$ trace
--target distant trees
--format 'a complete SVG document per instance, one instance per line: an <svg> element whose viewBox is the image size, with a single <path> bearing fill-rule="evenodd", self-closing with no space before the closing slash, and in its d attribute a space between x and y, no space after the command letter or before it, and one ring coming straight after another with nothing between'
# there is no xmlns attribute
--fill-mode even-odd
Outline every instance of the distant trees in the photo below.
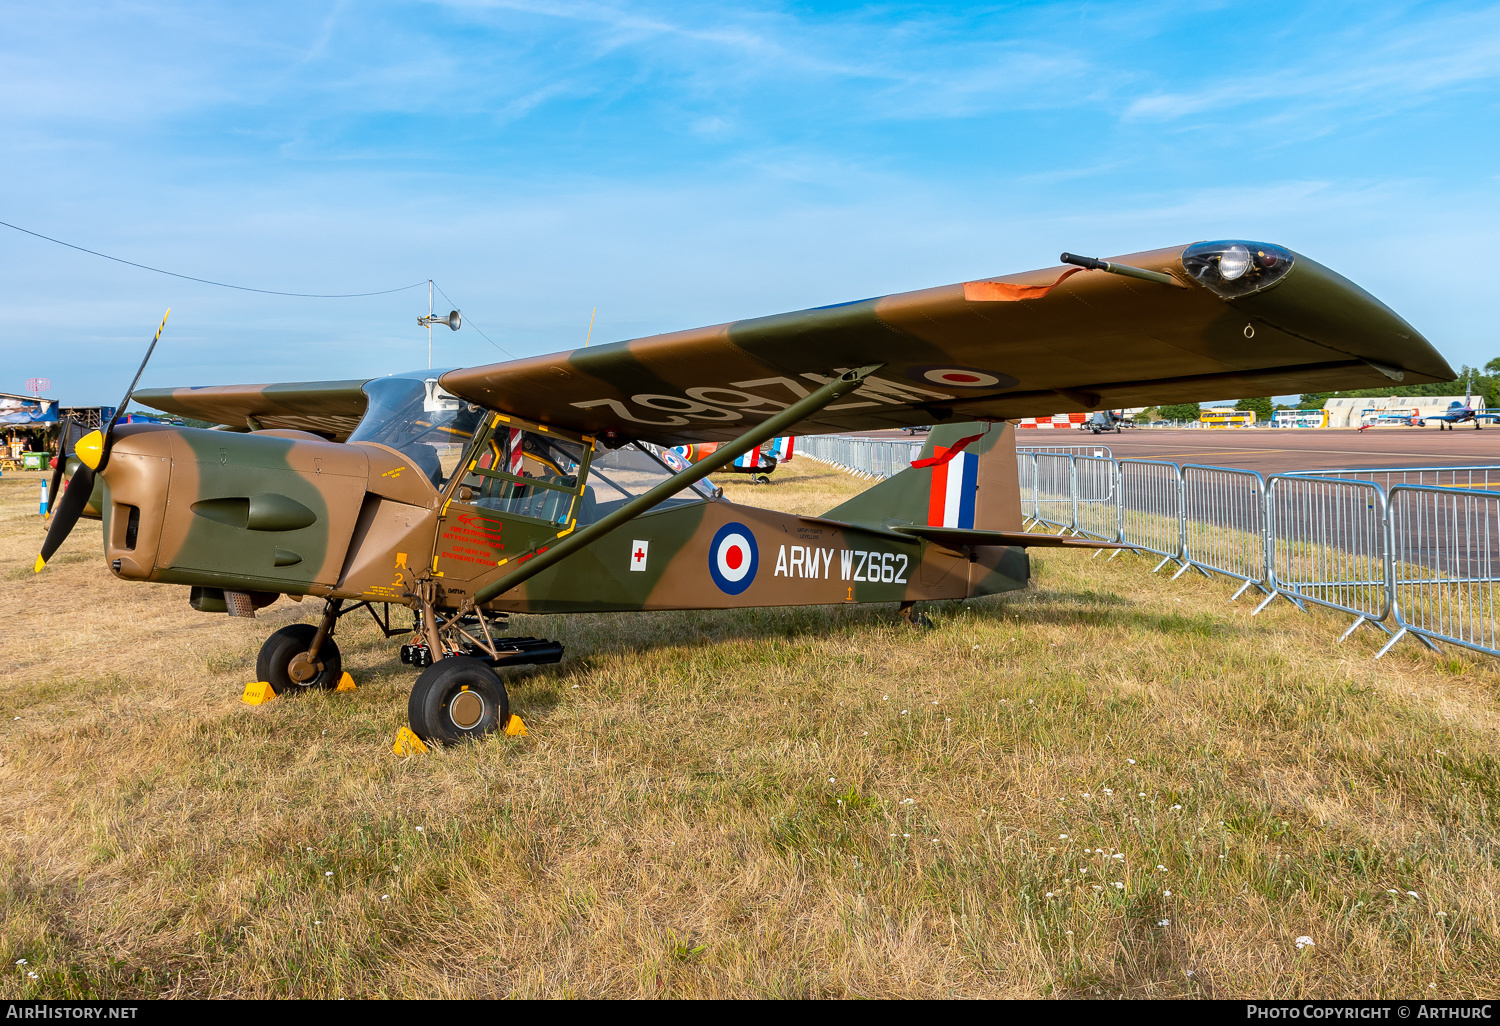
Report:
<svg viewBox="0 0 1500 1026"><path fill-rule="evenodd" d="M1183 403L1181 404L1170 404L1159 406L1159 412L1163 419L1176 421L1183 420L1197 421L1200 413L1200 403Z"/></svg>
<svg viewBox="0 0 1500 1026"><path fill-rule="evenodd" d="M1242 399L1235 404L1235 410L1254 412L1258 421L1269 421L1273 418L1274 404L1270 397Z"/></svg>

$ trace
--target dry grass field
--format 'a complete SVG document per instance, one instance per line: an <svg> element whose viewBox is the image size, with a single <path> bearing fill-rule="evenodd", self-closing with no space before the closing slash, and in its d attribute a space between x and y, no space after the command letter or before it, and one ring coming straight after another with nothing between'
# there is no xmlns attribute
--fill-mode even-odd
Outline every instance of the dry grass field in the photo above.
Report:
<svg viewBox="0 0 1500 1026"><path fill-rule="evenodd" d="M0 479L0 857L0 991L7 997L157 996L1016 997L1455 997L1500 991L1500 766L1495 753L1500 662L1460 654L1437 658L1405 642L1377 665L1373 631L1336 646L1345 618L1278 605L1256 618L1225 582L1150 575L1151 560L1042 553L1027 593L933 607L934 630L897 626L891 607L517 618L516 632L562 639L566 660L511 676L512 701L531 733L402 759L391 753L412 674L368 622L349 618L337 635L359 691L241 705L260 641L283 623L315 616L315 604L281 601L252 621L192 612L184 589L115 582L98 555L97 526L86 521L41 577L29 572L41 534L35 472ZM862 485L803 458L770 487L730 486L737 499L818 512Z"/></svg>

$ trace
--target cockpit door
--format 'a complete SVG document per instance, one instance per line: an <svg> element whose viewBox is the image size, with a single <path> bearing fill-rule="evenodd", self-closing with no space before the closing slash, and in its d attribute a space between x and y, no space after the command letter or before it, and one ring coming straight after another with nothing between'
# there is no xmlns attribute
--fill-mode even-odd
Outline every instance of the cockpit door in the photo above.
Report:
<svg viewBox="0 0 1500 1026"><path fill-rule="evenodd" d="M577 522L594 441L495 413L474 437L461 475L450 481L437 525L432 571L447 582L469 582L546 544L550 539L570 534Z"/></svg>

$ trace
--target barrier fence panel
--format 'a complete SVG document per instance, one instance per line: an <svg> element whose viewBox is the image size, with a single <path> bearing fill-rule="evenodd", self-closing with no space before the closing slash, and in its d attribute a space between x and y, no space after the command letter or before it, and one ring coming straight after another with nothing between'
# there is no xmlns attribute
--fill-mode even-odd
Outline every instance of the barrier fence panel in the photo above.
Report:
<svg viewBox="0 0 1500 1026"><path fill-rule="evenodd" d="M1042 524L1067 530L1073 528L1073 506L1072 457L1065 454L1038 453L1034 456L1036 467L1036 520Z"/></svg>
<svg viewBox="0 0 1500 1026"><path fill-rule="evenodd" d="M831 435L798 436L798 454L826 463L863 477L886 479L905 469L919 456L923 443L919 441L873 439Z"/></svg>
<svg viewBox="0 0 1500 1026"><path fill-rule="evenodd" d="M1037 477L1035 454L1026 452L1017 452L1017 463L1022 520L1023 524L1029 524L1037 519L1037 493L1036 489Z"/></svg>
<svg viewBox="0 0 1500 1026"><path fill-rule="evenodd" d="M1076 445L1017 445L1017 453L1059 453L1071 455L1112 458L1112 451L1109 446L1101 445L1080 444Z"/></svg>
<svg viewBox="0 0 1500 1026"><path fill-rule="evenodd" d="M1251 586L1265 588L1266 570L1265 497L1264 478L1254 471L1183 464L1183 568L1178 571L1178 576L1190 566L1236 578L1246 582L1229 600L1233 601Z"/></svg>
<svg viewBox="0 0 1500 1026"><path fill-rule="evenodd" d="M1338 640L1343 641L1362 623L1378 624L1390 611L1384 493L1378 485L1365 481L1292 475L1274 475L1267 483L1267 527L1269 542L1271 592L1254 612L1262 610L1279 594L1299 605L1310 602L1353 614L1357 618Z"/></svg>
<svg viewBox="0 0 1500 1026"><path fill-rule="evenodd" d="M1334 477L1343 479L1369 481L1378 485L1387 493L1398 484L1420 485L1462 489L1500 489L1500 465L1463 465L1459 466L1348 468L1289 472L1300 477Z"/></svg>
<svg viewBox="0 0 1500 1026"><path fill-rule="evenodd" d="M1117 464L1113 459L1074 455L1073 460L1073 527L1078 534L1104 541L1117 541L1119 529L1116 494Z"/></svg>
<svg viewBox="0 0 1500 1026"><path fill-rule="evenodd" d="M1433 638L1494 655L1500 655L1500 611L1497 607L1496 585L1500 582L1500 494L1399 484L1390 489L1388 522L1393 612L1398 631L1376 656L1381 657L1407 632L1429 643Z"/></svg>
<svg viewBox="0 0 1500 1026"><path fill-rule="evenodd" d="M1182 558L1182 481L1180 469L1175 463L1162 461L1122 460L1118 462L1117 489L1118 540L1163 557L1153 572L1172 560Z"/></svg>

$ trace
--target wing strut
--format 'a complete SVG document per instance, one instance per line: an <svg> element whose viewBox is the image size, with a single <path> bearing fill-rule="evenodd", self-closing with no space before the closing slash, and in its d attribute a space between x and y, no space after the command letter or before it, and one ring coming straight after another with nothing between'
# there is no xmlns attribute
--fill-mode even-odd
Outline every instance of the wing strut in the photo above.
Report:
<svg viewBox="0 0 1500 1026"><path fill-rule="evenodd" d="M882 365L875 364L848 371L772 417L762 422L731 442L723 444L713 453L627 503L598 521L536 551L508 574L480 589L472 599L476 606L486 603L609 533L695 482L717 471L737 458L856 389Z"/></svg>

